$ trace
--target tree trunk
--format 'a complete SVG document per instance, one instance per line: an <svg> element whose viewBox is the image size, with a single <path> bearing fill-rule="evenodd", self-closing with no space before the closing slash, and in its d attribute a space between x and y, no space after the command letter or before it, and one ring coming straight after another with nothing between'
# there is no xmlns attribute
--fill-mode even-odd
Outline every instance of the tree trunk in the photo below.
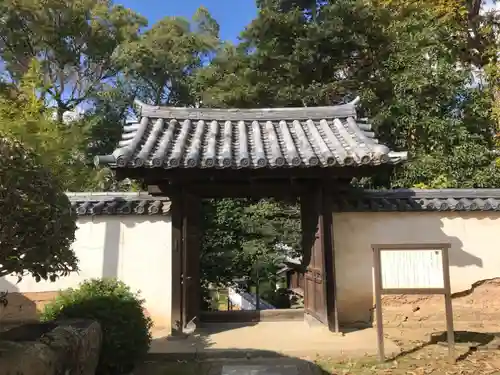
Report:
<svg viewBox="0 0 500 375"><path fill-rule="evenodd" d="M259 293L260 295L260 283L259 276L259 272L257 269L257 275L256 290L255 295L256 293L256 310L260 310L260 298Z"/></svg>

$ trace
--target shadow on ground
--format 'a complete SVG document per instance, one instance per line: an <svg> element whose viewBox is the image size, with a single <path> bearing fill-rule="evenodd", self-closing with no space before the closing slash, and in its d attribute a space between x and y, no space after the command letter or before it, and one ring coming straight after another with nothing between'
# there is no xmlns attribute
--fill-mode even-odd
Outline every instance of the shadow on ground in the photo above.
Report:
<svg viewBox="0 0 500 375"><path fill-rule="evenodd" d="M148 361L134 370L134 375L331 375L331 373L322 368L320 364L316 363L314 359L302 359L294 357L286 356L276 352L251 350L252 356L246 359L241 358L247 351L244 349L236 349L237 358L222 358L227 356L227 350L221 351L222 357L217 357L217 351L213 352L210 360L208 359L168 361L154 360Z"/></svg>
<svg viewBox="0 0 500 375"><path fill-rule="evenodd" d="M153 334L154 339L150 348L150 358L167 360L194 360L220 358L244 359L250 357L276 357L280 355L304 358L313 358L317 356L328 357L354 357L373 356L377 354L377 338L375 329L356 330L339 333L333 333L323 326L315 326L303 321L285 321L281 322L238 323L212 324L201 327L191 334L184 337L176 337L168 336L168 332L159 331ZM385 339L386 355L397 355L401 350L393 341Z"/></svg>
<svg viewBox="0 0 500 375"><path fill-rule="evenodd" d="M456 361L462 361L469 357L473 353L482 350L500 350L500 332L490 333L484 332L462 331L455 331L454 335L456 347L464 347L467 349L464 353L457 357ZM432 345L436 345L447 346L448 344L446 332L438 332L432 334L430 340L414 347L408 350L403 351L397 355L389 359L390 362L407 356Z"/></svg>

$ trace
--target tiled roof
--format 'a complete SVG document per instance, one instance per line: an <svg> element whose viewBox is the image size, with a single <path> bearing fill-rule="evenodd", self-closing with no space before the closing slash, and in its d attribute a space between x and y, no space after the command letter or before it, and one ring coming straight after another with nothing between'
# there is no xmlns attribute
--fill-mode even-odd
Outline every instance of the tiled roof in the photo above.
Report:
<svg viewBox="0 0 500 375"><path fill-rule="evenodd" d="M361 190L356 190L334 193L334 212L374 212L417 211L500 211L500 189L452 189L432 190L408 189L386 190ZM171 202L169 198L152 196L142 192L140 193L67 193L72 207L79 216L90 215L165 215L170 212Z"/></svg>
<svg viewBox="0 0 500 375"><path fill-rule="evenodd" d="M122 138L117 149L110 155L96 157L95 164L105 164L113 167L218 168L309 167L328 167L393 164L406 160L407 152L392 152L385 146L378 144L370 124L357 118L356 107L358 99L347 104L327 107L266 109L219 109L152 107L139 102L140 118L138 122L124 126Z"/></svg>
<svg viewBox="0 0 500 375"><path fill-rule="evenodd" d="M341 212L391 211L500 211L500 189L453 189L431 190L407 189L379 191L373 190L363 190L347 192L335 195L334 211Z"/></svg>
<svg viewBox="0 0 500 375"><path fill-rule="evenodd" d="M169 213L171 204L169 198L163 197L154 197L144 193L88 193L67 193L72 208L78 216L93 215L165 215Z"/></svg>

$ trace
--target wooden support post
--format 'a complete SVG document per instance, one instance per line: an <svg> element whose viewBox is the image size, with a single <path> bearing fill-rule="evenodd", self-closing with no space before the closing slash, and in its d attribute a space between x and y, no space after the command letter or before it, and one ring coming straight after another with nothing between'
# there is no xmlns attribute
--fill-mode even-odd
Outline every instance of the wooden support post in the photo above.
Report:
<svg viewBox="0 0 500 375"><path fill-rule="evenodd" d="M323 229L324 233L323 237L324 243L323 247L324 251L324 257L326 280L326 293L328 321L330 330L338 333L340 331L338 315L336 279L335 258L334 233L333 218L333 211L332 196L326 193L325 188L322 195L323 199L322 205L323 213Z"/></svg>
<svg viewBox="0 0 500 375"><path fill-rule="evenodd" d="M183 220L182 231L183 235L182 256L182 273L181 277L182 283L182 319L185 333L192 333L196 328L199 316L201 294L200 273L201 221L201 198L197 195L182 193L183 207Z"/></svg>
<svg viewBox="0 0 500 375"><path fill-rule="evenodd" d="M170 198L172 202L171 207L171 226L172 238L171 249L165 249L165 251L172 251L171 264L171 297L171 328L173 336L178 336L183 334L182 303L182 274L181 270L182 260L182 198L180 194L176 195L171 195Z"/></svg>

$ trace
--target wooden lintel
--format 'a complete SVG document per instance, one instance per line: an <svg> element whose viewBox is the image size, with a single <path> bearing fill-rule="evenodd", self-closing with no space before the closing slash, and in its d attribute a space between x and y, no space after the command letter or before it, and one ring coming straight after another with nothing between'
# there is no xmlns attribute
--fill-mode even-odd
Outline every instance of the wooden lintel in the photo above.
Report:
<svg viewBox="0 0 500 375"><path fill-rule="evenodd" d="M198 195L204 198L244 198L248 197L259 198L273 197L277 198L288 199L300 196L305 187L301 182L294 182L286 181L264 182L233 182L198 183L174 184L160 183L147 186L149 194L156 195L168 196L177 192L180 190Z"/></svg>
<svg viewBox="0 0 500 375"><path fill-rule="evenodd" d="M204 183L210 181L235 181L246 182L269 179L283 179L287 180L296 179L331 179L361 177L367 177L379 174L391 167L387 165L379 166L344 167L326 168L317 167L307 168L276 168L272 169L268 168L256 169L226 169L208 168L204 169L186 168L169 169L157 168L116 168L116 177L119 179L129 178L143 180L150 184L158 183L162 181L179 182L185 183L190 182Z"/></svg>

